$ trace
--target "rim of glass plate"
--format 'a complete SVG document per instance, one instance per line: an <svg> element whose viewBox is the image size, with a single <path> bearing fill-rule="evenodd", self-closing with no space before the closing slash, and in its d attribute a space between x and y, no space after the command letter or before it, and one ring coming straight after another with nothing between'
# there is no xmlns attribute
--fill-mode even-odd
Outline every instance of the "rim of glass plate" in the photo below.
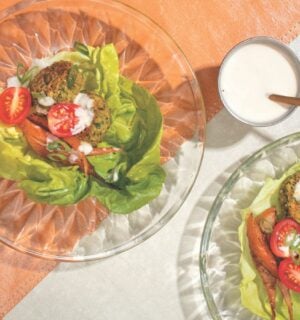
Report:
<svg viewBox="0 0 300 320"><path fill-rule="evenodd" d="M242 164L236 169L234 171L227 180L217 195L212 205L203 228L203 233L201 239L199 258L200 279L203 292L211 317L215 320L222 320L222 319L209 287L209 281L207 273L206 262L213 226L223 202L233 186L241 176L244 170L251 166L255 161L279 147L284 146L287 142L291 143L300 140L300 132L296 132L281 138L261 148L252 155L242 162Z"/></svg>
<svg viewBox="0 0 300 320"><path fill-rule="evenodd" d="M168 223L171 219L180 209L185 202L193 187L196 179L199 173L203 158L205 142L206 116L202 92L193 69L183 51L171 35L160 26L152 19L137 9L134 8L117 0L112 0L108 2L104 0L85 0L84 3L91 2L97 4L102 4L133 15L137 19L148 27L158 30L160 36L167 40L166 45L171 48L174 48L180 53L181 66L189 73L190 79L188 80L192 90L198 113L200 119L200 113L202 114L201 125L198 129L198 133L203 137L202 146L199 150L201 153L198 164L190 185L181 196L163 216L151 227L126 242L111 249L106 250L96 254L84 256L67 256L63 255L59 256L36 251L21 246L17 246L11 241L0 236L0 242L20 252L28 254L32 256L50 260L65 262L84 262L104 259L119 254L132 248L143 242L152 236ZM0 21L5 19L9 16L38 3L51 2L56 0L24 0L0 11Z"/></svg>

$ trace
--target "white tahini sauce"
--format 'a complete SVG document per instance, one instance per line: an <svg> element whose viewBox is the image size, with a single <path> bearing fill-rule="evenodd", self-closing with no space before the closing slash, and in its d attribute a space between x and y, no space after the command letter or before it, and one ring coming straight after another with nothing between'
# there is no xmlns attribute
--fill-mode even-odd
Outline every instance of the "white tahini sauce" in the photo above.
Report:
<svg viewBox="0 0 300 320"><path fill-rule="evenodd" d="M56 136L49 133L48 132L46 139L46 145L47 145L54 142L58 140L58 138Z"/></svg>
<svg viewBox="0 0 300 320"><path fill-rule="evenodd" d="M44 96L46 97L42 97L38 98L38 103L43 106L48 107L49 107L55 104L55 100L52 97L48 96Z"/></svg>
<svg viewBox="0 0 300 320"><path fill-rule="evenodd" d="M77 151L74 150L73 149L69 155L68 159L71 164L77 163L79 159L79 156Z"/></svg>
<svg viewBox="0 0 300 320"><path fill-rule="evenodd" d="M87 142L83 141L81 141L80 146L79 144L78 150L86 155L90 154L93 150L93 148L91 144Z"/></svg>
<svg viewBox="0 0 300 320"><path fill-rule="evenodd" d="M72 135L75 135L83 131L83 130L91 125L94 117L94 113L93 110L90 110L86 108L82 108L81 106L75 110L75 114L78 119L78 121L74 127L74 128L71 129Z"/></svg>
<svg viewBox="0 0 300 320"><path fill-rule="evenodd" d="M21 84L17 76L13 76L7 79L7 88L12 87L21 87Z"/></svg>
<svg viewBox="0 0 300 320"><path fill-rule="evenodd" d="M88 108L86 109L92 110L94 106L94 100L90 98L87 94L83 93L79 93L74 99L73 101L74 103L79 105L83 108Z"/></svg>
<svg viewBox="0 0 300 320"><path fill-rule="evenodd" d="M90 126L92 122L94 117L94 113L93 109L94 105L94 100L90 98L87 94L81 93L80 93L74 98L73 102L79 106L80 107L75 110L75 114L79 120L78 122L71 131L72 131L73 136L81 132L86 128Z"/></svg>
<svg viewBox="0 0 300 320"><path fill-rule="evenodd" d="M250 122L261 125L275 121L279 119L289 112L288 107L272 101L267 98L271 93L289 96L296 96L300 80L295 68L288 55L284 53L281 49L266 43L249 43L239 48L231 55L223 66L219 85L224 99L228 107L237 117L246 122Z"/></svg>

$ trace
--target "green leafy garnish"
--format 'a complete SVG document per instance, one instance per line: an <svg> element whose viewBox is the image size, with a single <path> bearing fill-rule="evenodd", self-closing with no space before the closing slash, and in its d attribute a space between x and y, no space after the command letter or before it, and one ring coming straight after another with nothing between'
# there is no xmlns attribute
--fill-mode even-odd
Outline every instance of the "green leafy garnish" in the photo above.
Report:
<svg viewBox="0 0 300 320"><path fill-rule="evenodd" d="M78 67L77 65L73 65L69 71L68 73L67 80L67 87L70 89L72 89L74 86L78 73Z"/></svg>
<svg viewBox="0 0 300 320"><path fill-rule="evenodd" d="M31 81L32 78L38 73L39 69L37 66L31 68L27 70L23 64L22 63L18 63L17 68L17 77L22 86L23 85L24 85Z"/></svg>
<svg viewBox="0 0 300 320"><path fill-rule="evenodd" d="M87 46L82 43L78 42L75 42L74 45L74 49L80 53L84 55L89 56L89 51Z"/></svg>
<svg viewBox="0 0 300 320"><path fill-rule="evenodd" d="M46 157L50 160L58 162L65 161L67 160L67 156L65 154L59 153L52 153L50 154Z"/></svg>
<svg viewBox="0 0 300 320"><path fill-rule="evenodd" d="M56 151L69 152L71 151L71 147L65 142L61 140L55 140L47 144L47 150L50 151Z"/></svg>
<svg viewBox="0 0 300 320"><path fill-rule="evenodd" d="M45 93L43 92L37 92L31 91L31 94L33 98L38 99L46 97Z"/></svg>

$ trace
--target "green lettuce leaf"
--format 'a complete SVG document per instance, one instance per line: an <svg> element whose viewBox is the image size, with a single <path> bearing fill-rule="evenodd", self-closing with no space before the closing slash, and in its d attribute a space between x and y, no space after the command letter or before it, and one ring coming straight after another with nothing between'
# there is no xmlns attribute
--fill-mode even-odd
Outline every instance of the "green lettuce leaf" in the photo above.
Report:
<svg viewBox="0 0 300 320"><path fill-rule="evenodd" d="M135 106L136 110L134 125L131 127L132 137L130 140L123 144L126 156L103 156L96 159L89 157L89 161L93 164L96 171L105 179L110 171L113 169L112 176L117 176L117 180L115 184L118 189L108 189L99 182L94 183L92 190L97 198L108 207L112 208L113 212L127 213L140 207L154 198L159 195L163 183L165 179L165 174L160 165L160 141L162 133L162 118L155 99L146 91L128 80L122 79L121 88L121 93L125 84L129 93L131 89L132 106ZM110 142L114 141L116 146L120 144L118 132L119 127L117 124L114 129L118 131L108 137ZM100 172L105 166L105 161L110 158L108 170L104 174ZM136 143L131 143L134 138Z"/></svg>
<svg viewBox="0 0 300 320"><path fill-rule="evenodd" d="M159 195L166 175L160 165L160 143L162 132L162 116L155 100L152 95L126 78L119 76L118 56L113 45L108 45L101 49L88 47L90 59L100 69L98 81L101 81L101 90L111 111L112 123L104 139L105 145L114 145L122 148L124 152L120 155L116 154L88 158L97 173L109 183L113 183L116 188L109 188L104 184L94 179L92 185L92 192L97 198L114 212L121 213L128 213L137 209Z"/></svg>
<svg viewBox="0 0 300 320"><path fill-rule="evenodd" d="M29 197L39 202L44 202L54 204L71 204L79 201L85 196L90 188L88 179L82 173L78 171L76 167L68 167L58 168L39 158L28 149L26 142L21 131L14 127L10 127L0 124L0 176L7 179L12 180L19 181L20 187L24 189Z"/></svg>
<svg viewBox="0 0 300 320"><path fill-rule="evenodd" d="M160 143L162 132L162 116L155 100L150 93L119 74L119 64L117 52L112 44L95 48L79 44L79 52L61 52L53 57L44 59L44 63L51 63L62 60L67 60L77 64L85 79L85 86L83 90L93 92L103 96L111 112L112 123L103 141L98 145L102 147L111 146L120 147L123 151L101 156L91 156L87 158L100 178L92 176L85 177L76 166L68 167L59 167L40 158L29 149L21 131L13 127L6 127L0 123L0 176L9 179L19 181L20 187L24 189L29 196L36 201L51 204L66 205L75 203L88 196L94 196L110 210L116 213L129 213L141 207L159 195L165 179L165 174L160 164Z"/></svg>
<svg viewBox="0 0 300 320"><path fill-rule="evenodd" d="M250 251L246 231L246 220L251 211L254 215L258 215L270 207L277 207L279 213L279 208L278 197L280 186L286 177L300 170L300 163L298 163L293 166L279 179L268 179L251 205L242 211L242 222L239 228L239 239L241 246L241 250L240 267L242 276L242 280L240 286L241 298L242 304L252 312L264 319L271 319L271 311L264 286L253 262ZM276 292L276 320L285 320L289 318L287 308L280 291L277 287ZM294 319L300 319L300 294L290 291L293 303Z"/></svg>
<svg viewBox="0 0 300 320"><path fill-rule="evenodd" d="M136 116L137 106L134 100L133 94L131 89L132 83L119 75L119 65L118 56L114 46L110 44L102 48L98 48L88 47L90 63L95 66L94 76L88 75L93 82L98 84L96 89L93 90L104 97L111 112L112 122L111 126L106 135L105 141L113 145L120 146L126 145L130 142L134 144L133 138L136 134L136 130L133 128L136 124Z"/></svg>

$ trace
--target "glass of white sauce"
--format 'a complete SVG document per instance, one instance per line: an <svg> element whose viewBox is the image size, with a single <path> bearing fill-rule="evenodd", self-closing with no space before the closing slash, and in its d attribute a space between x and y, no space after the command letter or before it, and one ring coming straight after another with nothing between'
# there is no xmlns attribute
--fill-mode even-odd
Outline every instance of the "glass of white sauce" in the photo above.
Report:
<svg viewBox="0 0 300 320"><path fill-rule="evenodd" d="M295 97L300 95L300 63L297 57L289 47L278 41L272 38L262 36L248 39L240 43L230 50L223 60L219 73L218 84L219 93L222 101L227 110L237 119L252 126L268 126L277 123L285 118L293 112L295 107L272 101L268 98L270 94L276 94Z"/></svg>

